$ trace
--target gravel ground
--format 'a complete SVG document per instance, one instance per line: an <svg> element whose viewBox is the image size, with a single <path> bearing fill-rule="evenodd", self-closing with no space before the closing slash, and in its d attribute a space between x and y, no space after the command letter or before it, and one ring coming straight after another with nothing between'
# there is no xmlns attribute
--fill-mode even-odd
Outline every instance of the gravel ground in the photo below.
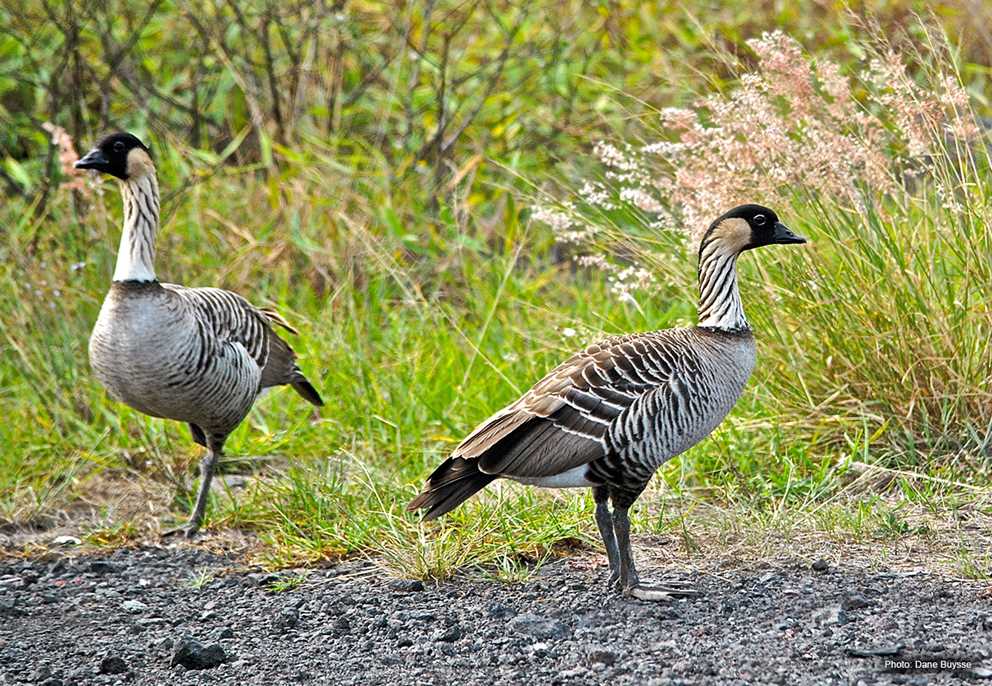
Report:
<svg viewBox="0 0 992 686"><path fill-rule="evenodd" d="M604 591L605 570L589 555L560 560L545 566L528 581L516 585L470 579L425 586L418 581L381 579L372 564L352 562L303 574L250 572L234 560L195 548L122 549L110 555L0 561L0 684L238 684L330 683L337 684L703 684L758 683L791 684L992 683L992 607L987 583L955 581L927 574L885 573L829 568L825 563L791 562L713 573L669 574L703 589L705 597L659 605L626 600ZM954 670L939 662L971 661L970 668ZM905 661L911 670L899 672L885 662ZM917 668L916 660L935 661L935 669Z"/></svg>

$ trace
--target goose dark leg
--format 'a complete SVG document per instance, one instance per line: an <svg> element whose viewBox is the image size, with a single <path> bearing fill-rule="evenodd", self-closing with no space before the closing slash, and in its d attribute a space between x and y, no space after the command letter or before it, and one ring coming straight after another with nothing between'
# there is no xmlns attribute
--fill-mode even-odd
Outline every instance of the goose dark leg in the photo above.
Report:
<svg viewBox="0 0 992 686"><path fill-rule="evenodd" d="M609 585L612 586L618 583L620 579L619 555L616 537L614 532L613 523L608 504L609 494L608 488L604 486L599 486L592 489L594 500L596 504L595 518L604 544L610 567Z"/></svg>
<svg viewBox="0 0 992 686"><path fill-rule="evenodd" d="M631 553L630 538L629 508L636 496L630 497L626 494L620 495L614 493L613 498L613 526L619 551L620 573L620 585L624 595L647 601L669 601L677 598L699 596L699 592L689 587L677 586L649 586L641 583L637 573Z"/></svg>
<svg viewBox="0 0 992 686"><path fill-rule="evenodd" d="M211 484L216 465L222 453L223 439L218 440L211 437L208 441L207 453L200 463L200 470L201 480L194 508L190 518L184 526L168 531L162 535L167 536L181 535L187 538L192 538L198 533L204 517Z"/></svg>

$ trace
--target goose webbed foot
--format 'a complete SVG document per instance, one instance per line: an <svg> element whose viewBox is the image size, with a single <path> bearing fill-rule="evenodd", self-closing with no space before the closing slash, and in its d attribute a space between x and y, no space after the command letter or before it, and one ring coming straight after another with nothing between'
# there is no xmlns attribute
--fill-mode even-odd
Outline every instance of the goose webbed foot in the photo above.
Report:
<svg viewBox="0 0 992 686"><path fill-rule="evenodd" d="M631 551L628 506L617 506L615 502L612 518L614 532L618 549L620 586L623 595L645 601L666 602L681 598L699 597L702 593L688 585L677 582L660 585L651 585L641 583L635 567Z"/></svg>
<svg viewBox="0 0 992 686"><path fill-rule="evenodd" d="M623 595L645 601L662 602L669 602L677 599L698 597L704 595L700 591L690 586L676 583L661 585L644 584L638 581L623 587Z"/></svg>
<svg viewBox="0 0 992 686"><path fill-rule="evenodd" d="M182 538L190 540L197 536L200 530L200 523L189 522L186 524L166 531L161 534L161 538Z"/></svg>

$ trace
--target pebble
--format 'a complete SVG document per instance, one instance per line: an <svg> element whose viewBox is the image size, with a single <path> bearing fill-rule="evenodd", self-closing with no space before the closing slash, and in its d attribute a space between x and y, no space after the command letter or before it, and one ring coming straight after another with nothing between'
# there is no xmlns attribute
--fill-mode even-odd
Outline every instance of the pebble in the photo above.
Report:
<svg viewBox="0 0 992 686"><path fill-rule="evenodd" d="M212 638L215 640L219 640L230 639L235 637L235 633L232 627L222 627L215 630L212 634Z"/></svg>
<svg viewBox="0 0 992 686"><path fill-rule="evenodd" d="M113 675L126 673L129 669L124 659L119 656L113 655L108 655L101 660L99 667L99 674Z"/></svg>
<svg viewBox="0 0 992 686"><path fill-rule="evenodd" d="M487 613L491 618L500 619L513 616L516 614L512 609L500 603L496 602L489 605L487 609Z"/></svg>
<svg viewBox="0 0 992 686"><path fill-rule="evenodd" d="M149 606L140 601L134 600L126 600L120 606L127 612L133 614L139 614L148 610Z"/></svg>
<svg viewBox="0 0 992 686"><path fill-rule="evenodd" d="M848 619L845 611L841 605L831 605L815 611L813 615L813 619L814 623L820 626L827 626L842 625L847 623Z"/></svg>
<svg viewBox="0 0 992 686"><path fill-rule="evenodd" d="M120 573L120 566L108 560L92 560L88 566L88 571L92 573L102 575Z"/></svg>
<svg viewBox="0 0 992 686"><path fill-rule="evenodd" d="M866 608L871 604L869 600L860 594L848 594L842 602L842 606L845 611L849 611Z"/></svg>
<svg viewBox="0 0 992 686"><path fill-rule="evenodd" d="M435 637L435 641L440 642L445 642L450 643L459 640L462 636L462 631L458 625L453 625L441 632Z"/></svg>
<svg viewBox="0 0 992 686"><path fill-rule="evenodd" d="M81 544L83 542L77 537L66 535L61 535L53 538L52 540L52 544L58 546L76 546Z"/></svg>
<svg viewBox="0 0 992 686"><path fill-rule="evenodd" d="M594 647L587 652L589 662L592 664L600 663L606 665L613 665L617 659L617 655L614 651L601 647Z"/></svg>
<svg viewBox="0 0 992 686"><path fill-rule="evenodd" d="M180 640L172 656L171 666L181 665L190 670L210 669L224 663L227 658L225 651L219 644L213 643L205 646L193 638L187 637Z"/></svg>
<svg viewBox="0 0 992 686"><path fill-rule="evenodd" d="M821 558L822 559L818 559L812 563L811 568L813 571L820 572L824 572L829 569L829 565L826 560Z"/></svg>
<svg viewBox="0 0 992 686"><path fill-rule="evenodd" d="M56 568L54 561L0 563L0 580L40 570L35 587L0 586L0 600L25 614L12 619L0 616L0 635L9 625L20 639L0 646L2 664L22 684L58 686L203 683L223 685L330 682L339 683L569 683L651 684L765 683L769 684L872 683L871 668L899 641L906 646L899 656L944 649L939 655L970 655L970 647L985 661L992 614L979 584L925 576L884 578L836 567L821 575L788 563L771 577L774 566L723 572L721 581L701 579L708 596L665 606L626 600L604 590L605 563L592 570L570 557L544 565L542 577L509 586L474 576L427 587L418 595L390 590L387 583L366 572L349 579L318 568L311 572L306 591L271 593L269 589L242 585L244 573L228 568L231 559L200 551L138 549L91 560L82 554ZM228 581L203 594L185 583L190 568L214 571ZM283 610L298 619L295 628L281 636L273 627ZM91 561L119 564L121 574L92 571ZM130 598L148 606L143 613L129 614L121 605ZM952 677L941 674L908 679L905 683L945 682ZM802 664L829 665L819 674L805 673ZM941 586L949 592L939 603L929 602ZM106 660L113 656L124 662L125 672L106 673L121 666ZM200 615L215 612L214 621L200 623ZM139 577L152 580L139 589Z"/></svg>
<svg viewBox="0 0 992 686"><path fill-rule="evenodd" d="M295 628L299 622L299 614L296 609L291 608L282 610L274 619L272 624L277 631L285 632Z"/></svg>
<svg viewBox="0 0 992 686"><path fill-rule="evenodd" d="M568 628L561 622L555 619L543 617L532 613L526 613L517 616L508 622L508 626L511 630L543 640L552 639L560 639L566 637L569 632Z"/></svg>
<svg viewBox="0 0 992 686"><path fill-rule="evenodd" d="M398 593L414 593L424 591L424 585L422 581L413 579L397 579L389 582L389 589Z"/></svg>

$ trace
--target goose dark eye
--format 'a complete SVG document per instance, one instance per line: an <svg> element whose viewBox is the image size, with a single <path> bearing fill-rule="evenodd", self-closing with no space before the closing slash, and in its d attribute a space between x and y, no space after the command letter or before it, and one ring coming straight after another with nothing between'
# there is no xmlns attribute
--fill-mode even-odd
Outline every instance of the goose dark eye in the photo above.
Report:
<svg viewBox="0 0 992 686"><path fill-rule="evenodd" d="M753 219L753 223L758 226L763 226L766 222L766 217L762 214L757 214Z"/></svg>
<svg viewBox="0 0 992 686"><path fill-rule="evenodd" d="M116 141L113 147L114 151L119 153L124 151L125 146L123 142L121 141Z"/></svg>

